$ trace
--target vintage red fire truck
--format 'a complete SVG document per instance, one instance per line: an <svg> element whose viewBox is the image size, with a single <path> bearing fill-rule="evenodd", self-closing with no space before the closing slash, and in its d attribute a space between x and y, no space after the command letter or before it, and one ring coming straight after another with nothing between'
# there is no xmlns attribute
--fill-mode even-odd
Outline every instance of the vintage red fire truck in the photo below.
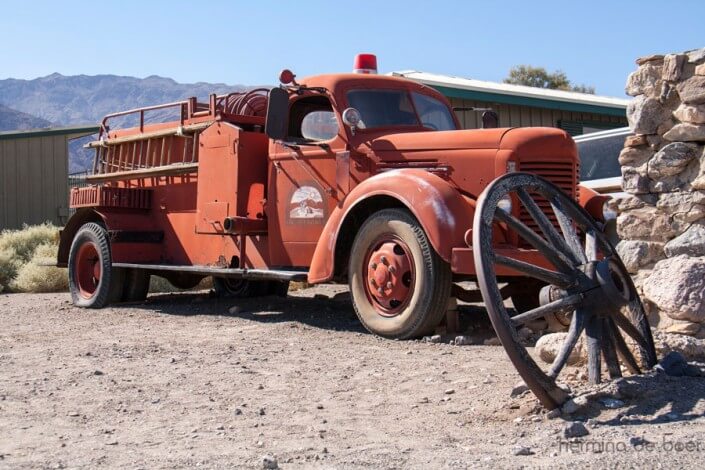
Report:
<svg viewBox="0 0 705 470"><path fill-rule="evenodd" d="M77 210L61 233L58 263L69 268L71 294L75 305L98 308L113 302L144 300L151 275L160 275L181 289L195 286L202 278L212 275L216 292L237 297L285 293L290 280L306 280L310 283L348 283L355 310L368 331L389 338L415 338L433 331L445 315L450 297L487 302L495 328L513 360L527 361L513 327L543 317L571 318L566 312L602 311L597 298L614 310L634 300L633 286L595 219L601 220L604 197L578 185L579 163L574 142L564 131L552 128L493 128L464 131L445 97L428 86L398 77L377 75L374 56L359 55L356 73L320 75L299 80L287 69L280 76L281 86L210 97L204 104L194 99L111 114L103 118L99 139L89 145L97 150L89 187L72 189L70 206ZM528 384L542 390L544 403L559 403L564 392L542 379ZM605 336L614 326L595 313L576 327L581 332L598 319ZM477 281L483 293L460 287L460 281ZM150 115L169 112L173 118L150 124ZM511 296L517 311L502 305ZM119 129L121 120L135 126Z"/></svg>

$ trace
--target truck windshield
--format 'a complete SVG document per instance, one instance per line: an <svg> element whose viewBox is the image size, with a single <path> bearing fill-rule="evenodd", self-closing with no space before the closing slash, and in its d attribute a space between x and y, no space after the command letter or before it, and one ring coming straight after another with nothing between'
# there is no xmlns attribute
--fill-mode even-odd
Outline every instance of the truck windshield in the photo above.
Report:
<svg viewBox="0 0 705 470"><path fill-rule="evenodd" d="M451 130L456 128L454 122L447 107L441 102L432 97L416 93L409 93L404 90L388 90L352 90L347 93L348 105L355 108L360 112L362 120L360 127L369 129L378 127L397 126L423 126L435 130Z"/></svg>

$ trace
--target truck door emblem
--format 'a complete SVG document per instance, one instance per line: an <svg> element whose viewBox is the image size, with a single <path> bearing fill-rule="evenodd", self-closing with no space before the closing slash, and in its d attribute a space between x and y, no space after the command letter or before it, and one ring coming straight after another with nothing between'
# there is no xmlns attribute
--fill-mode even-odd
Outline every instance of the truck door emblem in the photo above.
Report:
<svg viewBox="0 0 705 470"><path fill-rule="evenodd" d="M319 189L309 185L305 185L297 188L291 196L288 208L288 218L291 223L321 223L325 216L323 198Z"/></svg>

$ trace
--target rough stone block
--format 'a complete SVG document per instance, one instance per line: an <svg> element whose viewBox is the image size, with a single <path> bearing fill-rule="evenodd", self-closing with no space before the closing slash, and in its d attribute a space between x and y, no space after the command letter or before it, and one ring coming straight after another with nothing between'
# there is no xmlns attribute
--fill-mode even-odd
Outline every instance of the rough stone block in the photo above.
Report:
<svg viewBox="0 0 705 470"><path fill-rule="evenodd" d="M664 80L673 82L679 80L681 77L683 66L687 58L685 54L669 54L664 57L662 69L662 77Z"/></svg>
<svg viewBox="0 0 705 470"><path fill-rule="evenodd" d="M675 142L666 146L659 150L649 162L648 169L648 176L653 180L676 175L680 173L698 156L699 150L698 145Z"/></svg>
<svg viewBox="0 0 705 470"><path fill-rule="evenodd" d="M682 104L674 111L673 116L680 121L684 123L697 124L705 124L705 105L690 105Z"/></svg>
<svg viewBox="0 0 705 470"><path fill-rule="evenodd" d="M697 257L705 256L705 227L701 224L693 224L681 234L667 243L664 248L664 253L669 257L674 257L680 255L685 255Z"/></svg>
<svg viewBox="0 0 705 470"><path fill-rule="evenodd" d="M705 103L705 76L696 75L688 79L679 83L676 87L682 102L688 104L701 104Z"/></svg>
<svg viewBox="0 0 705 470"><path fill-rule="evenodd" d="M663 243L653 242L638 240L621 240L616 248L619 255L628 271L633 274L638 272L642 268L665 258L664 251L664 247Z"/></svg>
<svg viewBox="0 0 705 470"><path fill-rule="evenodd" d="M688 123L682 123L674 126L669 130L663 134L664 139L671 141L705 142L705 125L692 124Z"/></svg>
<svg viewBox="0 0 705 470"><path fill-rule="evenodd" d="M684 254L657 262L648 278L644 280L643 286L644 296L650 301L657 305L660 311L664 312L673 319L684 320L701 323L705 320L705 257L689 257Z"/></svg>
<svg viewBox="0 0 705 470"><path fill-rule="evenodd" d="M629 102L627 109L627 116L630 127L635 134L651 134L656 133L658 128L668 117L669 113L658 99L647 97L644 95L639 95Z"/></svg>

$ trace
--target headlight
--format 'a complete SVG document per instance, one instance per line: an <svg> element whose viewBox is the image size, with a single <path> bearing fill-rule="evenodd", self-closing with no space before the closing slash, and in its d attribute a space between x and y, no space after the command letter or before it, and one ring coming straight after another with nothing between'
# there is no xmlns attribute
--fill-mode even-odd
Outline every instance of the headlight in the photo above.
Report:
<svg viewBox="0 0 705 470"><path fill-rule="evenodd" d="M497 207L501 210L508 214L511 214L512 210L512 200L509 194L505 196L497 202L498 203Z"/></svg>

